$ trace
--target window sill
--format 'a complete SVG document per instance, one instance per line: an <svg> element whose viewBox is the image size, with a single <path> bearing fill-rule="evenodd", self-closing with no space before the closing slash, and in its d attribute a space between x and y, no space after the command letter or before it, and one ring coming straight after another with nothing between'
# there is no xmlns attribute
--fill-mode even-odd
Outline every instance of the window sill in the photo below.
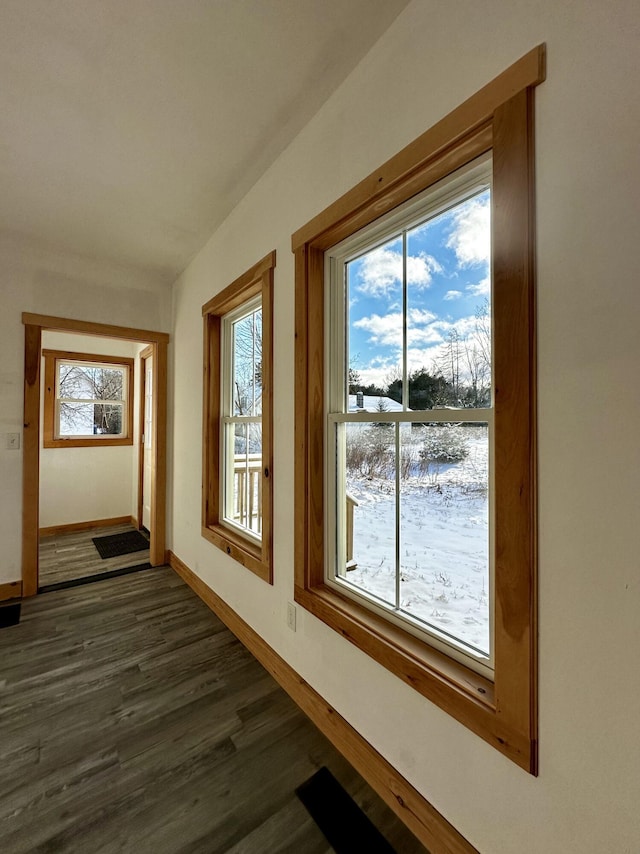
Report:
<svg viewBox="0 0 640 854"><path fill-rule="evenodd" d="M496 705L494 683L428 645L411 634L392 624L326 585L322 584L305 589L297 586L295 590L295 601L335 631L392 672L417 691L481 737L526 770L532 772L536 754L535 745L505 726Z"/></svg>
<svg viewBox="0 0 640 854"><path fill-rule="evenodd" d="M208 541L222 550L229 556L269 584L273 584L273 576L270 556L266 552L265 545L259 545L224 526L217 524L201 528L201 534Z"/></svg>
<svg viewBox="0 0 640 854"><path fill-rule="evenodd" d="M115 446L120 446L133 445L133 438L127 437L118 437L114 438L91 438L43 439L43 448L67 448Z"/></svg>

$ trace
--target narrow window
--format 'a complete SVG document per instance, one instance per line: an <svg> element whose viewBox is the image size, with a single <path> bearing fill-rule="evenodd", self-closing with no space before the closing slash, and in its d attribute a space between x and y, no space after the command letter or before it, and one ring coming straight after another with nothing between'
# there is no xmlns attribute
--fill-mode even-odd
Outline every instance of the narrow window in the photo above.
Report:
<svg viewBox="0 0 640 854"><path fill-rule="evenodd" d="M222 318L222 349L223 353L222 376L222 456L224 471L220 484L224 523L259 542L262 535L262 313L261 296Z"/></svg>
<svg viewBox="0 0 640 854"><path fill-rule="evenodd" d="M130 390L133 365L133 359L44 350L45 366L44 447L75 447L102 444L132 444L132 410Z"/></svg>
<svg viewBox="0 0 640 854"><path fill-rule="evenodd" d="M274 252L203 306L205 346L204 419L203 536L268 582L272 582L272 545L271 541L272 475L272 316Z"/></svg>

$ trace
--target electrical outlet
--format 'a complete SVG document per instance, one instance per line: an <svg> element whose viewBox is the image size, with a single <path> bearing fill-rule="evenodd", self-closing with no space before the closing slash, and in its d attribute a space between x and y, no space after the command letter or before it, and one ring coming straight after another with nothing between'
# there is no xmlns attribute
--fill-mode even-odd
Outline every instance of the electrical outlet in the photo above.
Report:
<svg viewBox="0 0 640 854"><path fill-rule="evenodd" d="M296 630L296 606L292 603L287 603L287 624L290 629L295 632Z"/></svg>
<svg viewBox="0 0 640 854"><path fill-rule="evenodd" d="M5 437L6 449L13 450L20 450L20 433L7 433Z"/></svg>

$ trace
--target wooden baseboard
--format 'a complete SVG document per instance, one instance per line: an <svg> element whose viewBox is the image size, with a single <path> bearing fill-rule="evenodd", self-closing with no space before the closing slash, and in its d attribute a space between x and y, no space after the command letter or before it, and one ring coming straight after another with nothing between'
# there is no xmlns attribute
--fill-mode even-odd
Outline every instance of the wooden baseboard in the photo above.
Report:
<svg viewBox="0 0 640 854"><path fill-rule="evenodd" d="M269 645L198 576L170 550L167 561L174 570L211 609L274 678L318 728L383 799L414 834L433 854L477 854L477 850L334 709L285 662Z"/></svg>
<svg viewBox="0 0 640 854"><path fill-rule="evenodd" d="M22 596L22 580L0 584L0 601L4 601L23 597Z"/></svg>
<svg viewBox="0 0 640 854"><path fill-rule="evenodd" d="M74 523L39 528L39 536L49 536L69 533L81 531L97 527L104 527L125 524L132 524L137 527L137 523L133 516L129 515Z"/></svg>

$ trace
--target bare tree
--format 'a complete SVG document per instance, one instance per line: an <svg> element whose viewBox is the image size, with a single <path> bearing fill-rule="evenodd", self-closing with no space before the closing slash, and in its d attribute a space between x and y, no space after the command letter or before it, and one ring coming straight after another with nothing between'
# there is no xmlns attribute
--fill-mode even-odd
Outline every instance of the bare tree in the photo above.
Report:
<svg viewBox="0 0 640 854"><path fill-rule="evenodd" d="M476 309L475 337L483 360L490 373L491 361L491 319L489 301L485 296L483 304Z"/></svg>
<svg viewBox="0 0 640 854"><path fill-rule="evenodd" d="M260 307L233 324L233 390L232 413L237 416L250 416L251 421L235 423L235 441L234 445L236 454L256 454L261 452L262 444L262 427L260 419L262 408L262 366L263 362L262 309Z"/></svg>
<svg viewBox="0 0 640 854"><path fill-rule="evenodd" d="M467 378L469 384L464 399L466 405L474 407L481 407L489 404L491 395L491 322L488 298L476 311L476 320L473 333L465 341L465 362Z"/></svg>
<svg viewBox="0 0 640 854"><path fill-rule="evenodd" d="M488 298L476 310L474 328L463 338L457 329L451 329L439 358L434 361L434 372L447 383L447 404L456 406L482 407L488 405L491 395L491 321Z"/></svg>
<svg viewBox="0 0 640 854"><path fill-rule="evenodd" d="M461 366L464 366L464 344L458 331L453 327L449 332L442 353L439 358L434 361L434 373L444 379L448 387L448 404L453 405L459 405L461 397Z"/></svg>
<svg viewBox="0 0 640 854"><path fill-rule="evenodd" d="M62 432L77 433L78 431L113 435L122 433L123 413L123 373L121 369L95 365L78 365L61 363L59 377L60 423Z"/></svg>
<svg viewBox="0 0 640 854"><path fill-rule="evenodd" d="M262 311L259 309L234 324L234 359L233 372L234 394L233 407L235 415L247 415L259 413L261 408L262 388Z"/></svg>

